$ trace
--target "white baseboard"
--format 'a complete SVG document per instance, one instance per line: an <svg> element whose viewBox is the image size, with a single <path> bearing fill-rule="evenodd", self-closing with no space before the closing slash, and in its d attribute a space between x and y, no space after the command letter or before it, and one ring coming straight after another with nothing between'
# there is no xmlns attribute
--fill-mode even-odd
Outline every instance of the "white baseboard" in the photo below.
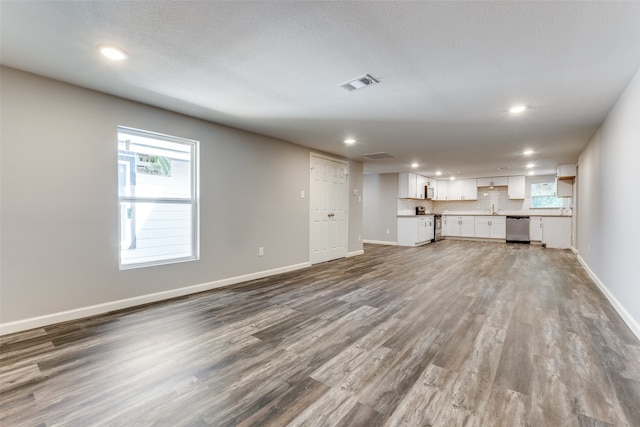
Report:
<svg viewBox="0 0 640 427"><path fill-rule="evenodd" d="M375 244L384 245L390 245L397 246L397 242L387 241L369 240L363 240L363 243Z"/></svg>
<svg viewBox="0 0 640 427"><path fill-rule="evenodd" d="M155 293L89 306L11 322L0 324L0 336L67 321L102 314L113 311L187 295L214 289L239 283L297 270L309 267L312 263L307 262L234 277Z"/></svg>
<svg viewBox="0 0 640 427"><path fill-rule="evenodd" d="M348 252L346 256L347 258L350 257L361 255L365 254L364 253L364 250L357 250L359 251Z"/></svg>
<svg viewBox="0 0 640 427"><path fill-rule="evenodd" d="M579 254L577 258L579 262L611 304L634 334L640 340L640 325L637 320L633 318L630 314L618 300L590 268Z"/></svg>

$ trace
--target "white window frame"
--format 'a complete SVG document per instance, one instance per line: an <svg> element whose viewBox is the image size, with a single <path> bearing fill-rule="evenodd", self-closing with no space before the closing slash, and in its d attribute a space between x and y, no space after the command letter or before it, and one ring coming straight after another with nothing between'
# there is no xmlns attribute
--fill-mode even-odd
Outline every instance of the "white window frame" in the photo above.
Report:
<svg viewBox="0 0 640 427"><path fill-rule="evenodd" d="M558 209L564 206L562 199L557 197L557 182L553 181L547 181L543 182L535 182L530 184L531 199L530 206L531 209ZM554 185L554 196L533 196L533 186L541 184L550 184ZM559 206L533 206L534 199L539 197L555 197L559 202Z"/></svg>
<svg viewBox="0 0 640 427"><path fill-rule="evenodd" d="M191 198L185 198L153 197L121 196L118 189L118 251L119 269L123 270L162 265L198 260L200 247L199 240L199 141L128 127L122 126L117 126L117 139L116 144L119 145L119 136L121 132L133 135L137 135L169 142L190 145L191 147L191 156L190 160L191 172ZM171 258L155 261L122 264L121 247L121 241L120 239L122 227L120 209L121 203L161 203L191 205L191 228L192 232L191 241L191 256ZM121 162L119 159L116 165L118 166ZM119 147L116 152L119 153Z"/></svg>

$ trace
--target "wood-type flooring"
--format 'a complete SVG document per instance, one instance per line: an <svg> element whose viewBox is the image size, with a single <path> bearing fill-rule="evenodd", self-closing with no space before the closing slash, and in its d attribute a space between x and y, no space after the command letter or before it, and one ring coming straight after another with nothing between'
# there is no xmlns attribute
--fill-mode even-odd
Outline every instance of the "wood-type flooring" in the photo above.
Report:
<svg viewBox="0 0 640 427"><path fill-rule="evenodd" d="M1 373L0 426L20 426L546 426L640 426L640 344L580 266L572 252L525 245L447 240L416 248L365 245L365 255L325 263L310 268L177 299L1 337Z"/></svg>

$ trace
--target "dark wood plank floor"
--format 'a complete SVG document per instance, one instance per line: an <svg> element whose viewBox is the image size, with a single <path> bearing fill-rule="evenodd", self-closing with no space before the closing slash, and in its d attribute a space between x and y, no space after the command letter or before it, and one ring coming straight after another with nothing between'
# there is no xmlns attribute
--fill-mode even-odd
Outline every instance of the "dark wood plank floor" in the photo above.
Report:
<svg viewBox="0 0 640 427"><path fill-rule="evenodd" d="M366 254L228 288L2 337L0 424L4 426L102 425L117 426L432 426L640 426L640 344L568 251L551 250L536 246L447 240L415 249L366 245Z"/></svg>

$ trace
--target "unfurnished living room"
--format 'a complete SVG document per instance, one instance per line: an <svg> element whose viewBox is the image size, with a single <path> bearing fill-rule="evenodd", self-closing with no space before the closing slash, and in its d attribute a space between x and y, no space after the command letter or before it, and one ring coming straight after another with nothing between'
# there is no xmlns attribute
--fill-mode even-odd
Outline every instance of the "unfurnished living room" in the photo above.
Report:
<svg viewBox="0 0 640 427"><path fill-rule="evenodd" d="M0 1L0 426L640 426L640 260L638 254L640 195L635 174L640 155L640 1L484 1Z"/></svg>

